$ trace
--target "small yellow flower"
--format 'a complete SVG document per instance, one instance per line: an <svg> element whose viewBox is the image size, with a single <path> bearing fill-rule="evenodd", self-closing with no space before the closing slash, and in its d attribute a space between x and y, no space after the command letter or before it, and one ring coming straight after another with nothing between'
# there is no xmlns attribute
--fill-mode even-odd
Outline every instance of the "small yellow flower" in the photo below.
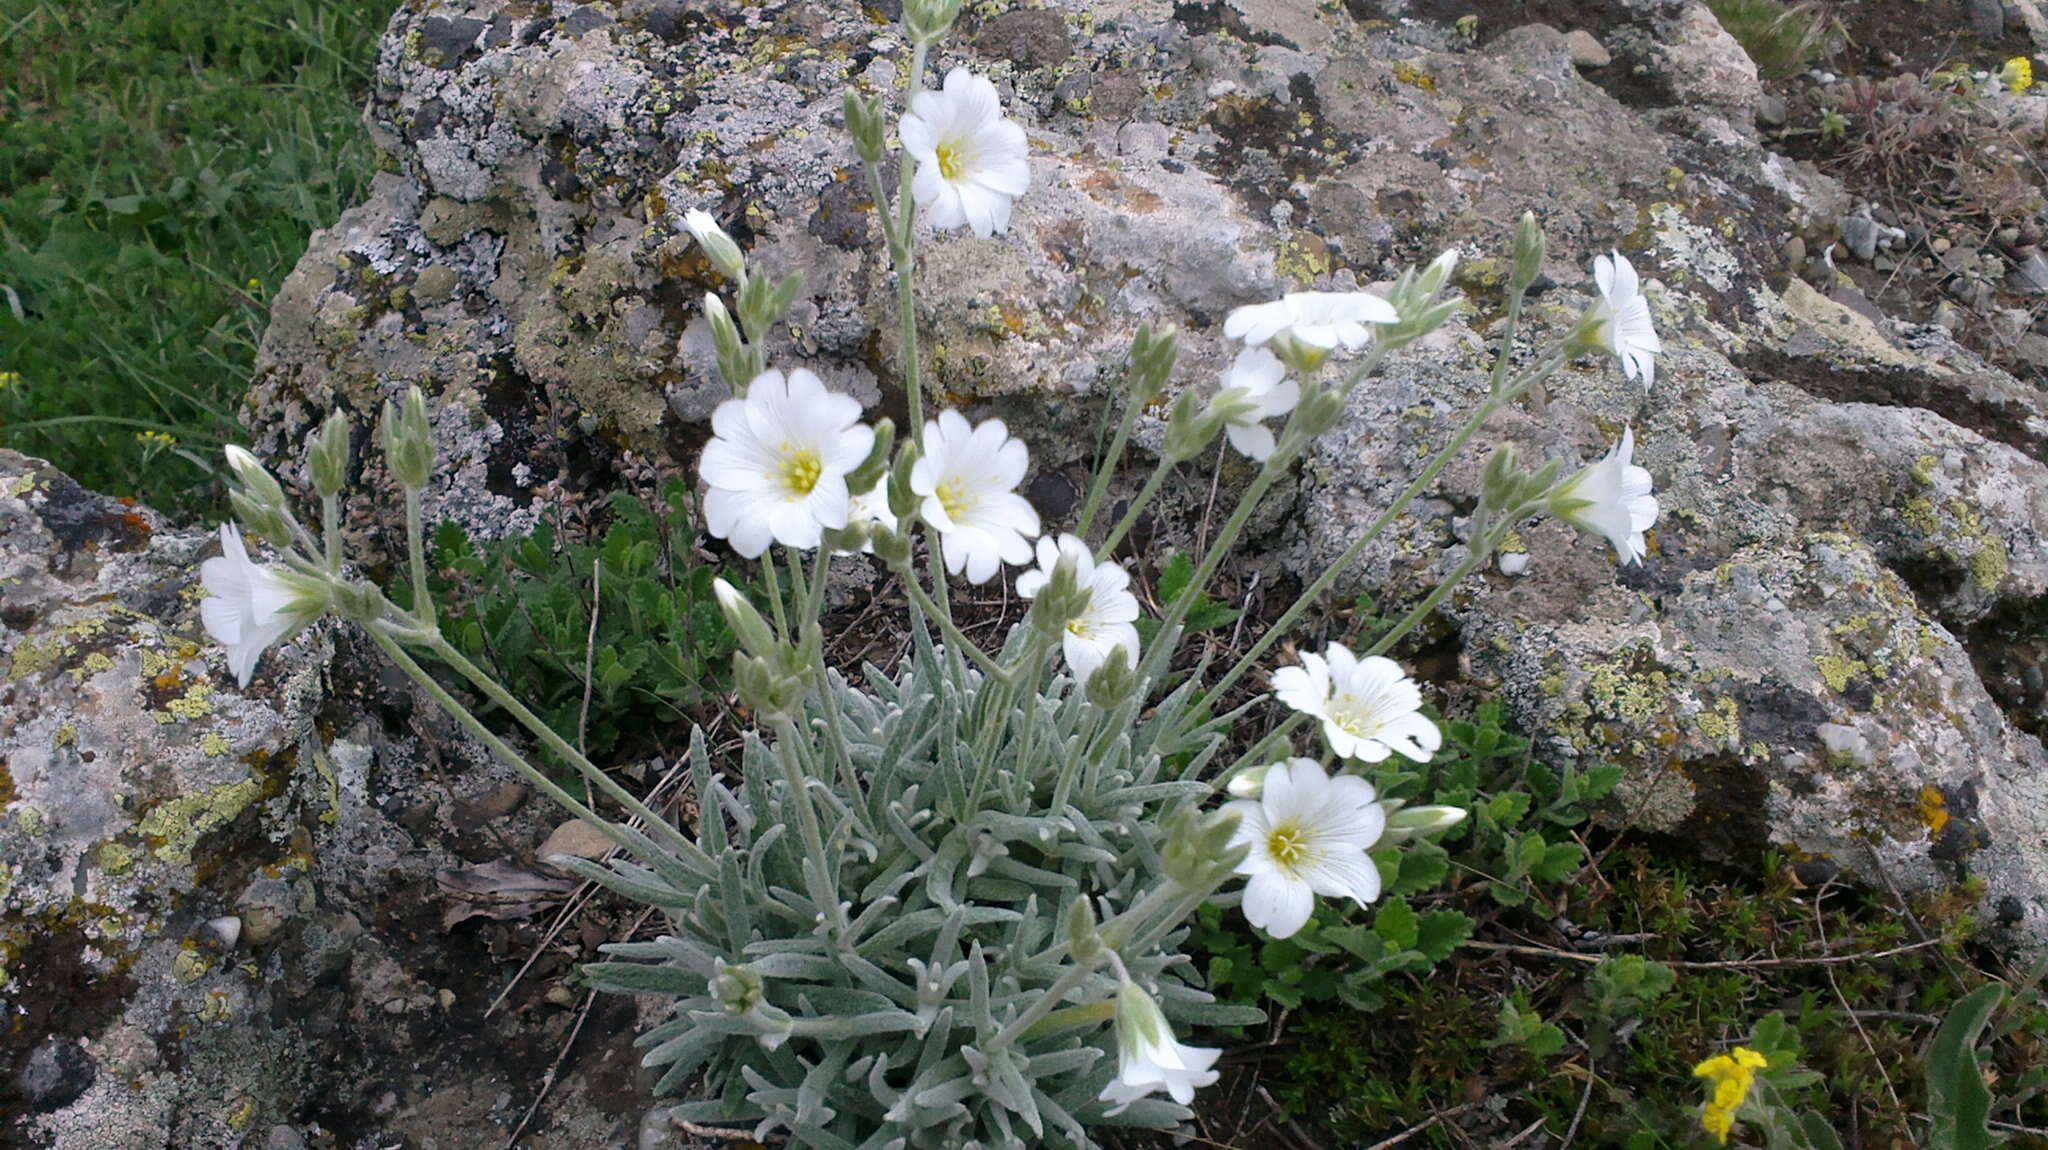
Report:
<svg viewBox="0 0 2048 1150"><path fill-rule="evenodd" d="M0 371L0 390L5 390L21 383L23 379L21 373L14 371Z"/></svg>
<svg viewBox="0 0 2048 1150"><path fill-rule="evenodd" d="M1693 1076L1711 1081L1714 1091L1704 1104L1700 1120L1703 1129L1724 1146L1733 1128L1736 1112L1749 1094L1754 1084L1755 1072L1768 1064L1766 1057L1750 1048L1737 1046L1728 1054L1715 1056L1700 1063L1694 1068Z"/></svg>
<svg viewBox="0 0 2048 1150"><path fill-rule="evenodd" d="M261 291L262 287L262 283L260 279L252 277L247 281L246 286L247 290L251 292Z"/></svg>
<svg viewBox="0 0 2048 1150"><path fill-rule="evenodd" d="M160 430L151 429L137 432L135 438L146 447L153 449L161 449L176 446L178 441L176 437Z"/></svg>
<svg viewBox="0 0 2048 1150"><path fill-rule="evenodd" d="M2015 94L2024 93L2034 84L2031 63L2027 57L2014 57L2005 62L2000 73L2000 80L2007 89Z"/></svg>

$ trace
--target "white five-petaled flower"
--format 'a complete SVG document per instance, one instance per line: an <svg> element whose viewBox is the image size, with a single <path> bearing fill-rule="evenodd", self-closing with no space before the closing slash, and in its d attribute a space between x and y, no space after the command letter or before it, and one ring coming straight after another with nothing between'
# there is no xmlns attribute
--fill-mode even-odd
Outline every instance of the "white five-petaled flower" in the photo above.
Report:
<svg viewBox="0 0 2048 1150"><path fill-rule="evenodd" d="M1269 303L1237 307L1226 317L1224 335L1252 346L1262 346L1285 333L1301 343L1328 351L1340 346L1354 352L1372 340L1372 326L1397 323L1400 317L1392 302L1366 292L1295 292Z"/></svg>
<svg viewBox="0 0 2048 1150"><path fill-rule="evenodd" d="M980 584L995 575L1002 564L1026 564L1034 557L1030 540L1041 531L1037 511L1015 490L1029 468L1028 450L1022 442L1009 437L1004 422L994 418L972 426L959 412L947 410L925 425L921 455L911 469L910 487L922 500L920 511L926 522L939 531L946 570Z"/></svg>
<svg viewBox="0 0 2048 1150"><path fill-rule="evenodd" d="M1259 798L1234 800L1223 808L1241 815L1233 845L1246 844L1250 851L1236 872L1248 876L1241 906L1249 922L1276 938L1291 937L1310 919L1315 895L1351 898L1363 905L1372 903L1381 893L1380 873L1368 852L1381 839L1388 819L1372 785L1360 777L1342 774L1333 778L1314 760L1298 758L1272 765L1265 773Z"/></svg>
<svg viewBox="0 0 2048 1150"><path fill-rule="evenodd" d="M955 67L946 77L942 90L917 93L899 124L900 142L917 163L912 189L915 202L927 211L930 222L939 229L966 225L982 238L1007 230L1013 201L1025 192L1029 184L1028 145L1023 128L1004 117L997 92L989 80Z"/></svg>
<svg viewBox="0 0 2048 1150"><path fill-rule="evenodd" d="M1016 590L1022 597L1033 598L1049 583L1060 560L1065 557L1073 566L1077 586L1088 593L1087 606L1066 622L1062 642L1062 651L1077 680L1084 684L1117 647L1123 648L1134 667L1140 651L1139 635L1134 624L1139 614L1138 602L1129 589L1128 572L1113 562L1098 563L1084 541L1073 535L1064 533L1056 540L1042 536L1035 545L1039 567L1017 576Z"/></svg>
<svg viewBox="0 0 2048 1150"><path fill-rule="evenodd" d="M263 651L290 636L318 616L325 607L319 588L307 579L279 572L250 559L237 526L229 524L221 526L222 554L201 564L201 578L208 597L201 602L201 618L208 633L226 648L229 665L240 687L247 687Z"/></svg>
<svg viewBox="0 0 2048 1150"><path fill-rule="evenodd" d="M754 378L744 397L723 401L713 414L714 439L704 448L698 472L709 487L704 506L708 529L748 559L761 555L772 541L799 548L817 547L824 528L844 528L849 518L849 499L845 476L864 461L873 443L873 429L859 423L860 404L850 397L828 391L814 374L800 368L787 374L769 370Z"/></svg>
<svg viewBox="0 0 2048 1150"><path fill-rule="evenodd" d="M1633 429L1628 427L1619 443L1598 461L1585 467L1552 497L1551 504L1555 515L1576 527L1606 537L1624 565L1638 562L1647 554L1645 531L1655 524L1659 513L1658 501L1652 493L1653 481L1649 471L1632 463Z"/></svg>
<svg viewBox="0 0 2048 1150"><path fill-rule="evenodd" d="M1115 1030L1118 1046L1118 1074L1103 1089L1099 1099L1113 1104L1106 1113L1113 1115L1153 1092L1164 1090L1181 1106L1191 1102L1195 1090L1213 1084L1220 1075L1213 1068L1221 1049L1193 1047L1179 1043L1155 1001L1131 980L1123 978L1116 1001Z"/></svg>
<svg viewBox="0 0 2048 1150"><path fill-rule="evenodd" d="M1321 720L1330 750L1340 757L1378 763L1396 752L1416 761L1428 761L1442 745L1441 731L1421 713L1420 687L1394 661L1381 656L1356 657L1346 646L1332 642L1322 656L1304 651L1301 666L1282 667L1273 674L1272 683L1278 698L1290 707Z"/></svg>
<svg viewBox="0 0 2048 1150"><path fill-rule="evenodd" d="M1647 298L1641 294L1639 276L1629 261L1617 252L1594 259L1594 274L1602 299L1595 305L1592 315L1594 326L1588 338L1616 358L1629 380L1640 378L1646 387L1654 382L1655 356L1662 354L1662 344L1653 324Z"/></svg>
<svg viewBox="0 0 2048 1150"><path fill-rule="evenodd" d="M1242 349L1220 383L1224 392L1243 392L1244 408L1234 408L1225 425L1225 433L1232 445L1249 458L1263 462L1271 456L1276 442L1273 432L1261 420L1291 412L1300 399L1300 384L1286 375L1286 365L1267 348L1256 346Z"/></svg>

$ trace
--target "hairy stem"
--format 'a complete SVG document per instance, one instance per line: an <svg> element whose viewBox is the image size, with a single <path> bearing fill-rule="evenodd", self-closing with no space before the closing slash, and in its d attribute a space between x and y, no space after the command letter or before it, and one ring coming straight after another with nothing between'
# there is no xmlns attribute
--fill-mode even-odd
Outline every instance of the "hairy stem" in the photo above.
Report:
<svg viewBox="0 0 2048 1150"><path fill-rule="evenodd" d="M404 494L405 513L413 596L413 615L423 629L435 628L435 611L427 580L427 566L424 543L420 493L416 488L406 487Z"/></svg>

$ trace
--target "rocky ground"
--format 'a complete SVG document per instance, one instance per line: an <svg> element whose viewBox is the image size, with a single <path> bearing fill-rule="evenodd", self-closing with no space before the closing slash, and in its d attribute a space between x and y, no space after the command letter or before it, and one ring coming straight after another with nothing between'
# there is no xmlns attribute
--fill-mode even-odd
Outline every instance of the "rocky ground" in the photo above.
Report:
<svg viewBox="0 0 2048 1150"><path fill-rule="evenodd" d="M1532 208L1551 239L1534 328L1561 331L1590 296L1589 258L1618 246L1651 278L1668 354L1649 389L1588 361L1492 429L1531 456L1586 460L1629 423L1665 508L1648 562L1633 570L1553 524L1527 534L1528 572L1482 577L1452 599L1426 643L1448 694L1501 697L1548 757L1623 764L1628 817L1722 851L1784 843L1820 868L1921 890L1972 877L2019 951L2048 949L2048 761L2041 656L2048 647L2048 408L2030 360L2026 225L1912 220L1789 130L1837 80L1770 83L1703 4L1672 0L1576 5L1069 0L1043 9L974 6L935 63L987 71L1031 134L1035 182L1006 238L936 237L920 259L929 373L948 401L1004 415L1033 444L1049 519L1070 508L1104 389L1141 320L1183 328L1183 385L1202 386L1227 362L1222 315L1292 286L1359 287L1456 244L1471 311L1366 388L1270 515L1238 587L1288 587L1345 546L1481 395L1509 225ZM57 1147L478 1146L508 1138L557 1055L582 1029L527 1146L667 1145L638 1127L646 1083L625 1046L634 1010L559 986L569 962L631 919L544 936L571 887L530 861L556 823L341 632L318 628L239 692L197 630L191 583L208 538L84 491L42 463L0 458L0 656L10 660L0 721L0 877L14 1140ZM887 280L838 118L844 85L890 86L901 54L893 3L419 0L385 36L369 119L389 164L368 200L319 237L277 298L247 412L258 452L283 463L334 404L362 418L411 382L434 394L444 461L428 510L488 537L530 527L545 506L690 465L719 387L696 301L714 276L679 226L685 208L710 209L766 267L807 277L785 344L776 349L883 413L901 404ZM1456 562L1479 473L1474 457L1363 558L1348 587L1398 601ZM1199 516L1211 484L1190 467L1156 533L1168 542ZM1986 93L1984 115L2040 123L2048 97ZM529 952L543 956L496 1011L486 1010ZM2025 39L2027 3L1981 41Z"/></svg>

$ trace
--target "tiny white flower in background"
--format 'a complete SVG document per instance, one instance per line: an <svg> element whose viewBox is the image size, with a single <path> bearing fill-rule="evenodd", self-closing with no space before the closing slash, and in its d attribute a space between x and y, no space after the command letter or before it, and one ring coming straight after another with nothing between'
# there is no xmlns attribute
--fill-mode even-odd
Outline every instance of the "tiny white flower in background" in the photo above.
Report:
<svg viewBox="0 0 2048 1150"><path fill-rule="evenodd" d="M1304 344L1327 350L1341 346L1353 352L1371 341L1373 325L1398 323L1400 316L1390 301L1369 293L1296 292L1269 303L1238 307L1225 318L1225 336L1259 347L1284 334Z"/></svg>
<svg viewBox="0 0 2048 1150"><path fill-rule="evenodd" d="M230 524L221 526L222 554L201 564L201 578L208 597L201 602L201 618L208 633L226 648L229 665L240 687L247 687L262 653L312 621L325 609L319 589L303 577L281 573L250 559L237 526Z"/></svg>
<svg viewBox="0 0 2048 1150"><path fill-rule="evenodd" d="M799 368L787 374L770 370L753 379L744 397L723 401L713 414L714 437L701 454L699 473L709 488L705 501L706 526L746 558L759 557L773 541L801 549L819 546L823 528L844 528L849 518L849 499L845 476L864 461L873 443L873 429L859 423L860 404L851 397L829 392L813 373Z"/></svg>
<svg viewBox="0 0 2048 1150"><path fill-rule="evenodd" d="M879 485L870 491L850 496L847 526L866 525L894 531L898 526L898 519L889 508L885 485ZM871 541L862 546L859 553L872 553L873 545ZM834 554L854 554L848 551L839 551Z"/></svg>
<svg viewBox="0 0 2048 1150"><path fill-rule="evenodd" d="M1617 358L1629 380L1639 378L1647 386L1653 383L1656 356L1662 353L1661 341L1654 327L1647 298L1641 294L1638 274L1629 261L1616 252L1594 260L1594 275L1602 298L1593 311L1595 327L1588 338Z"/></svg>
<svg viewBox="0 0 2048 1150"><path fill-rule="evenodd" d="M1249 853L1236 872L1248 876L1241 909L1252 924L1276 938L1286 938L1301 930L1312 914L1315 895L1352 899L1365 906L1381 893L1381 878L1368 852L1381 839L1388 819L1371 783L1352 775L1329 776L1319 762L1300 758L1272 765L1263 776L1260 797L1229 802L1223 809L1240 814L1240 824L1232 845L1248 845Z"/></svg>
<svg viewBox="0 0 2048 1150"><path fill-rule="evenodd" d="M1584 468L1551 498L1553 513L1579 529L1606 537L1624 565L1639 562L1646 554L1645 532L1658 520L1659 508L1649 471L1632 463L1633 433L1629 427L1617 445L1598 461Z"/></svg>
<svg viewBox="0 0 2048 1150"><path fill-rule="evenodd" d="M1135 667L1140 649L1139 636L1134 623L1140 613L1137 600L1128 588L1129 575L1119 564L1097 562L1085 542L1068 533L1055 540L1042 536L1035 545L1039 567L1017 576L1016 589L1021 597L1033 598L1048 584L1062 556L1073 564L1077 585L1089 593L1088 607L1067 622L1062 640L1063 653L1078 682L1085 683L1116 648L1123 647Z"/></svg>
<svg viewBox="0 0 2048 1150"><path fill-rule="evenodd" d="M899 124L900 142L917 163L912 189L915 202L926 210L933 227L950 228L966 225L982 238L1007 230L1013 201L1025 192L1029 184L1028 145L1023 128L1004 117L999 98L991 81L956 67L946 77L942 91L917 93Z"/></svg>
<svg viewBox="0 0 2048 1150"><path fill-rule="evenodd" d="M1265 347L1245 347L1237 356L1221 383L1223 391L1241 390L1251 407L1225 422L1225 433L1234 447L1251 459L1262 462L1270 457L1276 443L1273 431L1261 422L1265 418L1286 414L1294 409L1300 398L1300 383L1286 377L1286 365Z"/></svg>
<svg viewBox="0 0 2048 1150"><path fill-rule="evenodd" d="M1152 1092L1164 1090L1181 1106L1191 1102L1195 1090L1213 1084L1220 1075L1213 1068L1221 1049L1186 1046L1177 1041L1167 1020L1151 997L1127 977L1121 981L1116 1002L1115 1027L1118 1047L1119 1071L1098 1097L1113 1104L1107 1113L1113 1116Z"/></svg>
<svg viewBox="0 0 2048 1150"><path fill-rule="evenodd" d="M1359 659L1344 645L1331 643L1322 655L1303 652L1302 665L1279 668L1271 679L1277 697L1288 706L1321 720L1327 743L1337 756L1378 763L1396 752L1416 761L1428 761L1442 745L1441 731L1421 713L1420 687L1392 660L1377 655Z"/></svg>
<svg viewBox="0 0 2048 1150"><path fill-rule="evenodd" d="M1034 556L1030 539L1040 532L1039 517L1028 501L1014 491L1030 466L1026 445L1008 436L1006 425L998 418L971 425L963 415L949 409L925 425L921 455L911 468L910 489L922 498L921 515L940 535L946 569L975 583L987 582L1004 564L1028 564Z"/></svg>

